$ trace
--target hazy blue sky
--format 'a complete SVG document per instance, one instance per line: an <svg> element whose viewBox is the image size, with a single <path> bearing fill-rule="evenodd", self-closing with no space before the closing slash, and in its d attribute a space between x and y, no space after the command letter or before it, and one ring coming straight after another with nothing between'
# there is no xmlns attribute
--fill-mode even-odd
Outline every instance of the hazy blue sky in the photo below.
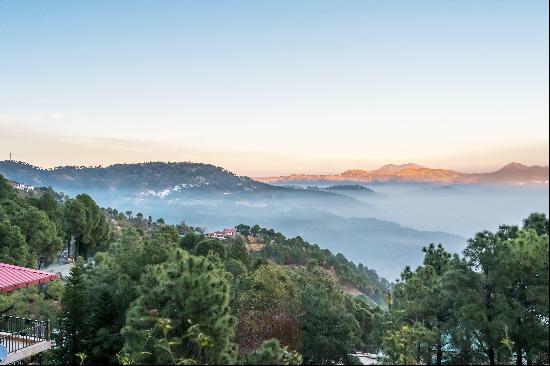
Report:
<svg viewBox="0 0 550 366"><path fill-rule="evenodd" d="M415 162L436 167L449 167L466 171L491 169L513 160L531 164L548 164L548 4L547 0L489 1L197 1L0 1L0 160L12 152L17 159L45 166L68 164L106 164L119 161L184 160L211 162L245 175L264 175L303 172L329 173L354 168L374 168L384 163Z"/></svg>

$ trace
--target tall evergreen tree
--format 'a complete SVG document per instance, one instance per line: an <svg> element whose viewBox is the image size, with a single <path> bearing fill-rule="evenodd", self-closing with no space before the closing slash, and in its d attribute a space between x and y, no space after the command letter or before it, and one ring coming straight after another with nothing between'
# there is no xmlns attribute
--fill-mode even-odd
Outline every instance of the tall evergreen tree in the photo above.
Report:
<svg viewBox="0 0 550 366"><path fill-rule="evenodd" d="M102 245L108 241L109 237L109 227L104 215L99 206L95 203L91 197L85 194L80 194L74 199L69 199L66 203L67 240L71 243L73 238L76 246L73 251L75 256L80 255L87 259L88 255L102 248Z"/></svg>
<svg viewBox="0 0 550 366"><path fill-rule="evenodd" d="M520 230L518 236L509 243L510 247L509 254L499 263L503 268L503 278L505 282L504 291L507 303L506 322L510 331L510 337L514 344L517 365L522 365L524 357L530 363L539 363L545 358L540 354L548 354L548 323L540 320L549 318L549 258L548 234L544 233L541 237L537 232L536 227L528 230Z"/></svg>
<svg viewBox="0 0 550 366"><path fill-rule="evenodd" d="M120 350L122 346L122 339L120 333L120 328L117 323L116 318L119 311L111 293L106 287L98 293L95 293L92 305L90 306L89 335L89 339L86 345L87 362L95 364L114 364L119 363L116 355Z"/></svg>
<svg viewBox="0 0 550 366"><path fill-rule="evenodd" d="M343 295L334 282L319 266L307 270L302 279L299 294L300 308L299 321L301 330L300 347L300 353L305 364L328 364L342 362L346 364L352 361L350 355L360 343L360 331L359 324L352 314L348 312L344 304Z"/></svg>
<svg viewBox="0 0 550 366"><path fill-rule="evenodd" d="M496 364L498 358L503 356L498 354L499 350L506 351L501 346L501 341L505 334L505 326L503 315L507 306L504 295L505 279L505 273L502 263L510 254L509 243L517 234L517 227L502 225L496 233L485 231L476 234L474 238L470 239L464 253L464 259L473 272L467 277L471 279L471 286L466 287L458 295L470 300L464 308L465 319L475 335L477 341L486 354L490 365Z"/></svg>
<svg viewBox="0 0 550 366"><path fill-rule="evenodd" d="M427 358L423 361L431 364L433 355L431 351L435 347L435 363L441 365L443 355L442 351L446 343L447 322L453 313L450 307L450 298L446 297L443 286L445 275L453 263L451 256L441 245L431 244L423 249L426 254L422 265L412 272L408 267L402 274L402 283L396 287L396 299L395 306L404 322L412 326L421 326L427 329L430 337L423 341L419 338L417 346L417 362L420 362L422 342L427 348Z"/></svg>
<svg viewBox="0 0 550 366"><path fill-rule="evenodd" d="M53 351L56 364L80 364L79 354L85 350L86 346L85 341L88 337L88 321L89 313L88 302L86 296L87 292L84 280L85 270L83 261L79 258L71 270L70 275L67 281L61 303L61 311L57 323L58 327L58 331L54 338L56 346Z"/></svg>
<svg viewBox="0 0 550 366"><path fill-rule="evenodd" d="M237 260L241 262L245 265L246 269L250 267L250 261L248 253L245 244L243 240L239 238L234 241L231 245L228 251L228 257Z"/></svg>
<svg viewBox="0 0 550 366"><path fill-rule="evenodd" d="M536 231L540 236L545 235L549 235L549 228L550 224L548 219L544 213L531 213L523 222L523 229L532 229Z"/></svg>

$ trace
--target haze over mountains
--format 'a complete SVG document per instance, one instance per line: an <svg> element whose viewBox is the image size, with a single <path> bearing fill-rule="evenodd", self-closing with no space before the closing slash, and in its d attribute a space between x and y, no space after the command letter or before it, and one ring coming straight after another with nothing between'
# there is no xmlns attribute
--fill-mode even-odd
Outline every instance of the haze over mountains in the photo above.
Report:
<svg viewBox="0 0 550 366"><path fill-rule="evenodd" d="M346 171L340 174L332 175L317 175L293 174L288 176L260 177L254 178L259 181L272 184L313 183L353 182L358 183L378 183L387 182L414 183L455 184L481 184L504 185L529 185L548 184L549 172L549 166L528 166L513 162L494 172L482 173L463 173L447 169L434 169L411 163L399 165L390 164L371 171L356 169Z"/></svg>
<svg viewBox="0 0 550 366"><path fill-rule="evenodd" d="M447 169L434 169L411 163L398 165L389 164L370 171L358 169L348 170L338 174L319 175L297 174L286 176L261 177L251 178L237 175L222 168L209 164L186 162L171 163L155 162L132 164L116 164L106 167L87 167L65 166L48 169L44 169L21 162L6 160L0 162L0 169L10 174L16 175L30 184L41 185L45 184L54 185L86 187L100 187L114 189L134 188L139 189L164 189L179 185L186 188L217 189L233 191L246 190L273 190L272 184L313 183L415 183L450 184L536 185L549 183L549 166L528 166L514 162L508 164L496 171L484 173L463 173Z"/></svg>
<svg viewBox="0 0 550 366"><path fill-rule="evenodd" d="M548 212L548 167L527 167L517 164L511 164L496 172L481 174L464 174L447 170L431 169L412 164L400 165L389 165L374 171L348 171L339 175L268 179L257 180L240 176L214 165L188 162L172 163L153 162L136 164L118 164L107 167L64 167L44 169L21 162L0 161L0 174L13 181L34 186L48 186L72 196L84 192L89 194L102 206L132 211L163 218L169 223L178 223L184 219L191 226L202 226L212 231L242 223L250 225L259 224L292 236L298 235L335 253L341 252L352 260L364 263L390 280L396 279L405 265L417 266L421 262L423 255L421 248L429 243L443 243L450 252L460 252L466 244L466 239L482 229L494 229L501 223L517 224L532 211Z"/></svg>

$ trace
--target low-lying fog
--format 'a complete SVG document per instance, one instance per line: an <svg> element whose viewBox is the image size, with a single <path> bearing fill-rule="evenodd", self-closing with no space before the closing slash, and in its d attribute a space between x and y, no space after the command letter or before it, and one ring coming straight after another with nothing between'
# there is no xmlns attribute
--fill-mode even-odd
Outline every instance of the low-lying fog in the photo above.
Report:
<svg viewBox="0 0 550 366"><path fill-rule="evenodd" d="M397 184L381 184L370 186L377 194L370 194L359 191L338 191L338 193L347 195L372 205L377 209L376 218L394 221L406 226L421 230L439 230L467 237L483 229L496 230L500 224L521 224L521 220L534 211L548 213L548 203L549 195L548 186L542 187L512 187L462 186L436 186Z"/></svg>
<svg viewBox="0 0 550 366"><path fill-rule="evenodd" d="M166 194L161 197L130 192L88 191L103 207L111 206L122 211L129 210L158 218L163 217L168 223L178 223L184 220L188 225L204 227L211 231L241 223L271 227L289 236L299 235L311 242L330 249L335 253L340 252L353 261L363 263L388 279L395 280L405 265L415 266L421 263L423 256L421 247L431 242L441 243L452 252L460 252L466 244L466 240L476 232L485 229L494 230L501 224L521 224L522 219L534 211L548 213L548 187L531 188L525 187L502 188L471 186L458 186L444 187L413 184L381 184L369 186L375 193L365 190L303 189L257 192L198 192L191 190Z"/></svg>

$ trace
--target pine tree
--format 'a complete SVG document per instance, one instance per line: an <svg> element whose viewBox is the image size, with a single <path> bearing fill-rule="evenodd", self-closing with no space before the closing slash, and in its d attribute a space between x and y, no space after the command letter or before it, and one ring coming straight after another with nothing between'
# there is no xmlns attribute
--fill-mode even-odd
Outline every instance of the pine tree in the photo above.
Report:
<svg viewBox="0 0 550 366"><path fill-rule="evenodd" d="M329 364L342 362L346 364L352 361L349 356L360 343L360 328L356 319L345 307L342 293L331 278L318 267L305 271L299 293L300 309L299 321L301 330L300 345L300 351L302 355L304 364Z"/></svg>
<svg viewBox="0 0 550 366"><path fill-rule="evenodd" d="M531 213L523 222L523 229L533 229L541 236L545 235L549 235L549 228L550 224L544 213Z"/></svg>
<svg viewBox="0 0 550 366"><path fill-rule="evenodd" d="M78 354L84 351L85 347L85 340L88 334L87 319L89 314L87 305L86 290L84 279L85 270L84 263L80 257L70 272L61 302L62 309L58 319L58 332L55 336L54 360L58 364L80 364L80 359Z"/></svg>
<svg viewBox="0 0 550 366"><path fill-rule="evenodd" d="M511 339L514 343L516 364L521 365L525 357L529 363L541 363L545 356L540 356L548 353L548 324L540 319L549 319L549 283L548 279L549 265L549 250L548 237L541 229L542 237L537 232L535 227L527 230L520 230L517 237L509 242L510 249L509 254L499 263L503 268L504 294L506 295L508 307L505 316Z"/></svg>
<svg viewBox="0 0 550 366"><path fill-rule="evenodd" d="M224 244L222 244L220 240L216 239L206 239L199 242L195 247L194 254L200 256L207 256L211 251L215 255L219 256L219 258L224 259L227 257L227 250Z"/></svg>
<svg viewBox="0 0 550 366"><path fill-rule="evenodd" d="M105 287L96 297L91 310L89 325L90 340L87 355L87 362L97 364L114 364L118 361L115 356L120 350L122 346L122 342L120 334L120 329L115 321L118 312L111 293Z"/></svg>
<svg viewBox="0 0 550 366"><path fill-rule="evenodd" d="M25 266L32 266L33 260L28 246L23 235L21 233L19 227L12 225L7 221L0 221L0 262L9 263L9 264Z"/></svg>
<svg viewBox="0 0 550 366"><path fill-rule="evenodd" d="M517 236L517 227L502 225L496 233L485 231L476 234L473 239L470 239L464 253L465 260L469 268L470 274L466 273L466 278L470 278L470 285L460 287L457 296L465 300L459 311L464 314L464 320L471 333L476 335L476 341L480 344L486 355L489 363L493 365L497 363L499 356L499 351L504 334L505 326L503 315L507 307L507 303L504 292L506 278L502 264L505 259L510 256L508 242Z"/></svg>
<svg viewBox="0 0 550 366"><path fill-rule="evenodd" d="M235 358L235 347L230 341L234 331L234 318L230 315L229 302L229 285L228 276L218 264L211 262L208 258L191 256L179 251L174 261L148 268L144 274L139 291L140 295L128 311L126 325L123 331L124 340L123 357L131 363L166 364L189 362L224 364L233 362Z"/></svg>
<svg viewBox="0 0 550 366"><path fill-rule="evenodd" d="M250 267L250 261L249 257L244 241L241 239L237 239L231 246L228 252L228 257L237 260L241 262L245 265L246 269Z"/></svg>
<svg viewBox="0 0 550 366"><path fill-rule="evenodd" d="M423 249L425 256L423 265L412 271L407 267L401 277L402 281L395 289L396 295L395 310L399 313L404 323L411 329L421 327L428 331L420 333L430 334L425 340L418 339L416 357L416 361L420 363L422 354L421 346L426 346L430 351L424 357L426 363L431 362L432 356L431 352L432 346L435 346L435 358L438 365L442 363L443 351L446 341L444 335L447 329L447 323L452 314L451 305L451 297L445 296L444 287L446 274L456 261L452 259L450 254L444 250L441 244L437 245L431 244Z"/></svg>

